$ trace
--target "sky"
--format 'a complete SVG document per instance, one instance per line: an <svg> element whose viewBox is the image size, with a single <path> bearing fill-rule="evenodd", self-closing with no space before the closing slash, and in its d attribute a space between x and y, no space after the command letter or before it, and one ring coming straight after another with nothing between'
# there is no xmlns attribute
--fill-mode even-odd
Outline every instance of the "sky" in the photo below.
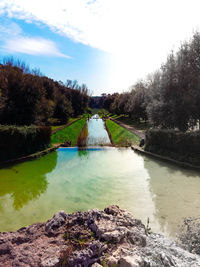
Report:
<svg viewBox="0 0 200 267"><path fill-rule="evenodd" d="M200 11L200 0L74 0L0 0L0 60L7 55L24 61L32 68L39 68L44 75L59 81L66 82L67 79L78 80L79 84L86 83L92 95L99 95L103 93L109 93L126 91L132 85L160 67L172 49L176 51L182 42L191 38L194 31L199 30L200 22L199 9Z"/></svg>

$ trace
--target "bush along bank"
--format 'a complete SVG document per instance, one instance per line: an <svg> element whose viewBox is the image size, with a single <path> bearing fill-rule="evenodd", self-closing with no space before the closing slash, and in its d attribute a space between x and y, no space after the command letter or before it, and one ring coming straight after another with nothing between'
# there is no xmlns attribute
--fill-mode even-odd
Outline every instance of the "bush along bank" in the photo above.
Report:
<svg viewBox="0 0 200 267"><path fill-rule="evenodd" d="M45 149L49 147L50 145L51 132L51 128L47 126L5 126L1 125L0 128L0 162L19 158L27 155L32 154Z"/></svg>
<svg viewBox="0 0 200 267"><path fill-rule="evenodd" d="M145 152L146 151L177 160L177 161L189 163L196 166L200 165L200 132L186 132L186 133L174 130L151 129L146 132L145 148Z"/></svg>

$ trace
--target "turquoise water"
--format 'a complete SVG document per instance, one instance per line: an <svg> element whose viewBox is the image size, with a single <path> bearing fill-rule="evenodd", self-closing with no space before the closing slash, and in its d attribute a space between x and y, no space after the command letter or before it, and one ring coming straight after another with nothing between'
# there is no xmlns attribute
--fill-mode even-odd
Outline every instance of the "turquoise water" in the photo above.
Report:
<svg viewBox="0 0 200 267"><path fill-rule="evenodd" d="M146 224L147 218L150 218L150 226L154 231L164 233L170 236L175 236L178 230L177 225L181 224L184 217L200 215L200 173L195 171L183 169L171 164L143 156L139 155L129 148L122 149L110 147L104 147L100 148L96 147L85 150L79 150L76 148L61 148L56 151L35 160L17 164L8 168L4 168L0 169L0 231L12 231L35 222L48 220L57 210L64 210L69 213L80 210L84 211L93 208L103 209L108 205L115 204L132 212L134 217L139 218Z"/></svg>

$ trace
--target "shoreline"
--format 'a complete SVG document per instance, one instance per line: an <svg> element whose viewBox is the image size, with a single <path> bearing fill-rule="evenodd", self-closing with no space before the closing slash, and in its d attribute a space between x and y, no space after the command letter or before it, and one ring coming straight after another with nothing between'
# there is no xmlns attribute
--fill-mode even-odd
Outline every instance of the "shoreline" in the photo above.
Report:
<svg viewBox="0 0 200 267"><path fill-rule="evenodd" d="M134 145L133 146L132 144L131 149L146 156L148 156L159 159L163 161L166 161L172 163L181 167L191 169L200 170L200 166L193 165L189 163L185 162L178 161L174 159L157 154L143 150L141 147Z"/></svg>
<svg viewBox="0 0 200 267"><path fill-rule="evenodd" d="M6 161L0 162L0 168L4 168L6 166L18 163L20 163L24 162L28 160L33 160L47 154L52 152L58 149L60 145L61 144L59 144L41 151L19 158Z"/></svg>

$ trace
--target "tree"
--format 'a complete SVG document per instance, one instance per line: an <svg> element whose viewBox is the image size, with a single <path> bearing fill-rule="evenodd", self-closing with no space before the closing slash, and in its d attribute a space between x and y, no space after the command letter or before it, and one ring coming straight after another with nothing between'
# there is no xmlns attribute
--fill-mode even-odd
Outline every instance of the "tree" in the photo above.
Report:
<svg viewBox="0 0 200 267"><path fill-rule="evenodd" d="M132 86L132 89L128 97L127 98L125 109L129 116L133 118L134 120L139 121L142 119L146 121L147 119L146 109L145 100L146 90L147 90L144 82L142 81L141 81Z"/></svg>
<svg viewBox="0 0 200 267"><path fill-rule="evenodd" d="M61 82L57 82L44 76L41 76L41 73L36 71L32 71L27 68L25 64L19 61L15 61L13 58L5 60L4 64L0 64L0 124L7 124L26 125L35 124L39 125L48 124L51 117L59 120L64 123L68 120L69 116L82 114L88 107L89 92L86 84L78 85L78 81L68 82L68 87L71 83L71 88L67 87Z"/></svg>

